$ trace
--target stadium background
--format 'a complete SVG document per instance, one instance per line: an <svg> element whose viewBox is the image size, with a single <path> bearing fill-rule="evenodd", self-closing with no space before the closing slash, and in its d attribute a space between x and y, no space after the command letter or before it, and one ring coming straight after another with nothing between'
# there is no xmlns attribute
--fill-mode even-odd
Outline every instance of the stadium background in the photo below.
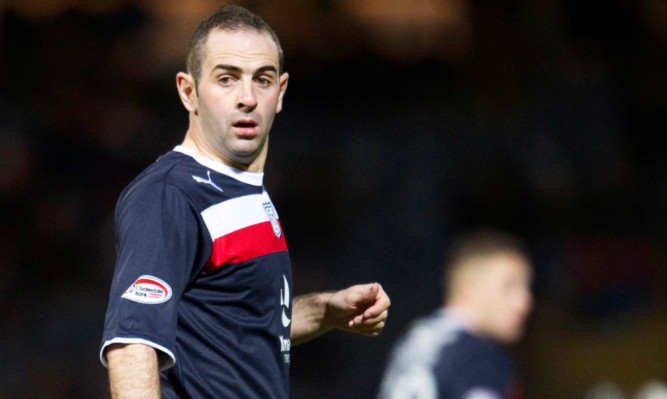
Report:
<svg viewBox="0 0 667 399"><path fill-rule="evenodd" d="M667 4L659 0L548 0L542 1L420 0L237 1L265 17L280 36L291 76L284 111L277 119L272 133L266 180L286 231L294 264L296 294L342 287L356 282L381 281L393 299L389 323L381 338L367 339L335 332L292 350L292 396L296 398L370 398L375 392L390 346L412 320L440 305L439 264L442 247L458 232L481 225L512 229L528 238L536 269L536 308L517 351L528 398L580 398L600 383L611 382L629 397L649 380L667 381L667 294L666 290L667 174L665 168ZM2 398L102 398L108 395L105 371L97 357L114 256L113 209L120 190L143 168L182 139L188 120L175 92L174 74L182 68L187 41L197 22L220 3L213 1L143 0L1 0L0 5L0 392Z"/></svg>

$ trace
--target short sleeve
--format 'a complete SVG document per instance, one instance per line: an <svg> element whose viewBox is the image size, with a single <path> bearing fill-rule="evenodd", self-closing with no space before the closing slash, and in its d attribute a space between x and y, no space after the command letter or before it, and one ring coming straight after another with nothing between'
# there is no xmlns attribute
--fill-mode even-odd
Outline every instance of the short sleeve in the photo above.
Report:
<svg viewBox="0 0 667 399"><path fill-rule="evenodd" d="M116 230L117 258L106 316L100 358L103 364L108 367L105 350L110 345L116 343L142 343L157 349L160 370L172 367L176 361L176 332L178 304L192 273L196 269L197 253L202 244L201 223L198 214L187 193L161 179L140 179L122 193L116 211Z"/></svg>

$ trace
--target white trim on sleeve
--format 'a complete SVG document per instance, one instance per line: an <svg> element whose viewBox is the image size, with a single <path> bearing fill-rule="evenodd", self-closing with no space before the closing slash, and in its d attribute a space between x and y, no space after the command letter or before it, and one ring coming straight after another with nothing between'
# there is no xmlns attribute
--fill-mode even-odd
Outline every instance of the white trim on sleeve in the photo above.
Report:
<svg viewBox="0 0 667 399"><path fill-rule="evenodd" d="M104 353L105 350L109 345L118 343L125 344L143 344L151 347L159 351L158 354L158 367L160 371L170 368L175 364L176 360L175 356L169 349L150 341L140 338L129 338L118 337L105 341L100 352L100 362L108 369L108 362Z"/></svg>

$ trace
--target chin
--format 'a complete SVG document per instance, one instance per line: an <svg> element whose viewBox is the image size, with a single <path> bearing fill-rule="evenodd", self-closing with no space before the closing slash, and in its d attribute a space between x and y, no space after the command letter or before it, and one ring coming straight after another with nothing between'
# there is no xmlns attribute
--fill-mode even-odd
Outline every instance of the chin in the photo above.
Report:
<svg viewBox="0 0 667 399"><path fill-rule="evenodd" d="M523 332L522 328L517 330L505 331L501 333L496 335L496 339L501 342L505 344L509 345L517 343L523 337Z"/></svg>
<svg viewBox="0 0 667 399"><path fill-rule="evenodd" d="M239 163L245 164L249 164L253 162L258 157L259 153L256 148L252 149L242 149L238 148L233 153L233 160Z"/></svg>

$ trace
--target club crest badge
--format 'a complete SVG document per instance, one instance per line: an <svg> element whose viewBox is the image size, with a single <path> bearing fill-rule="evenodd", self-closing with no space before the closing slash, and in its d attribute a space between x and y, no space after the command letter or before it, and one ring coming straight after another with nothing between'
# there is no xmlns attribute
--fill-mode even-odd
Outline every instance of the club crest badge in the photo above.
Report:
<svg viewBox="0 0 667 399"><path fill-rule="evenodd" d="M264 209L268 217L273 229L274 234L279 238L281 237L282 233L280 226L278 221L277 214L273 205L270 201L264 201L263 204Z"/></svg>
<svg viewBox="0 0 667 399"><path fill-rule="evenodd" d="M129 287L121 297L135 302L147 304L158 304L168 301L172 295L171 287L165 281L149 275L142 275Z"/></svg>

